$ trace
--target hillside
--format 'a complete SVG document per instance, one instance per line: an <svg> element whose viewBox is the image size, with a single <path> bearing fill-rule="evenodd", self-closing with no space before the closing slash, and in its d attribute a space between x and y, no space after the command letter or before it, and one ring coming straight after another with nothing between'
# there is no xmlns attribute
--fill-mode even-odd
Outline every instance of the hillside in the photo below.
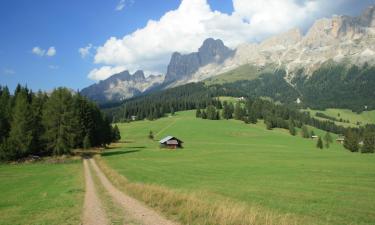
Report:
<svg viewBox="0 0 375 225"><path fill-rule="evenodd" d="M104 162L128 179L141 185L151 184L163 187L178 193L188 193L204 201L223 202L233 203L237 206L243 204L250 208L255 207L258 214L257 221L261 224L262 218L268 213L273 214L269 218L271 224L280 224L280 218L286 219L285 215L289 213L289 224L295 220L302 224L371 224L375 219L372 212L374 208L372 201L375 197L375 175L372 169L374 158L367 155L354 155L338 144L333 144L330 149L319 150L315 147L316 142L310 139L304 139L299 136L292 137L286 130L276 129L269 132L261 122L255 125L247 125L239 121L229 120L213 121L196 119L192 110L187 112L178 112L176 116L153 121L144 121L127 124L119 124L125 145L119 149L103 154ZM168 135L174 135L184 141L184 149L176 151L159 149L158 140ZM149 199L148 202L155 207L161 208L164 212L173 214L174 211L162 202L156 202ZM180 215L183 221L191 219L198 221L202 218L184 214L183 209ZM155 141L148 140L149 130L154 131ZM321 131L315 129L315 134L322 135ZM147 186L143 187L139 190L147 190ZM197 213L198 208L192 212ZM174 198L179 198L177 193Z"/></svg>

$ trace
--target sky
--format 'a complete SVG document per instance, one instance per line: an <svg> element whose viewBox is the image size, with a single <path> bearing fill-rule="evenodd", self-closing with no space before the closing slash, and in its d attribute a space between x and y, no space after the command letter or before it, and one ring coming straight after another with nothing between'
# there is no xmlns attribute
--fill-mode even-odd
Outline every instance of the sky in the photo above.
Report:
<svg viewBox="0 0 375 225"><path fill-rule="evenodd" d="M61 86L78 90L124 70L134 71L140 69L144 70L147 74L164 74L172 53L176 51L184 53L196 51L205 39L210 37L222 39L227 46L234 48L243 42L259 42L270 36L298 27L304 32L309 28L316 19L335 15L345 15L358 16L368 5L375 4L375 0L338 0L332 1L320 0L126 0L5 0L0 0L0 85L14 89L18 82L35 90L49 90Z"/></svg>

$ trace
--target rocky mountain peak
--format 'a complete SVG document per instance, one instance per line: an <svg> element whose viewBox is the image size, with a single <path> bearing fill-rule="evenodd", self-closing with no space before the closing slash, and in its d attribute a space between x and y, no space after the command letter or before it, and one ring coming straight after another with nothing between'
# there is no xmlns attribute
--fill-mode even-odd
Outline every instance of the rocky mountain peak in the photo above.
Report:
<svg viewBox="0 0 375 225"><path fill-rule="evenodd" d="M143 71L141 70L139 70L135 72L132 76L133 76L133 80L135 80L140 81L145 80L145 76Z"/></svg>
<svg viewBox="0 0 375 225"><path fill-rule="evenodd" d="M375 27L375 6L371 6L365 10L363 14L359 17L360 22L362 26L373 27Z"/></svg>
<svg viewBox="0 0 375 225"><path fill-rule="evenodd" d="M167 73L165 79L165 83L170 83L174 81L179 80L187 79L196 72L197 72L199 68L212 63L223 63L225 60L233 55L234 51L225 46L223 42L218 39L209 38L204 41L202 45L198 50L198 52L191 53L186 55L183 55L177 52L173 53L170 62L168 66Z"/></svg>

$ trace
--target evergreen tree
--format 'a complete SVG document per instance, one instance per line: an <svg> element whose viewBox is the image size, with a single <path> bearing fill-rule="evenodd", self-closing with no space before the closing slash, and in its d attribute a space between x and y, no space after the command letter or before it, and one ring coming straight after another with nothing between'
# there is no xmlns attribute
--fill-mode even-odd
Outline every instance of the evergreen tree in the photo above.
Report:
<svg viewBox="0 0 375 225"><path fill-rule="evenodd" d="M329 148L331 143L333 143L333 141L332 137L329 132L326 132L326 133L324 137L325 147L328 148Z"/></svg>
<svg viewBox="0 0 375 225"><path fill-rule="evenodd" d="M32 144L30 150L33 154L44 154L45 144L43 139L43 135L45 131L44 127L42 123L42 118L44 106L46 101L47 101L48 97L47 95L41 92L38 92L37 94L32 97L32 103L31 105L33 117L33 122L32 137L33 135Z"/></svg>
<svg viewBox="0 0 375 225"><path fill-rule="evenodd" d="M17 96L15 101L15 105L13 111L13 119L11 124L11 128L9 136L10 151L9 154L11 159L14 159L26 156L29 153L32 146L33 136L33 115L31 107L28 101L26 93L20 92Z"/></svg>
<svg viewBox="0 0 375 225"><path fill-rule="evenodd" d="M207 114L205 110L202 110L202 114L200 115L202 115L202 119L207 119Z"/></svg>
<svg viewBox="0 0 375 225"><path fill-rule="evenodd" d="M234 118L237 120L242 120L242 119L244 116L244 112L241 106L241 103L239 102L237 102L235 106L234 113Z"/></svg>
<svg viewBox="0 0 375 225"><path fill-rule="evenodd" d="M253 124L256 124L257 123L257 119L256 114L252 109L250 111L249 109L248 115L249 113L248 117L248 121Z"/></svg>
<svg viewBox="0 0 375 225"><path fill-rule="evenodd" d="M303 125L301 129L301 136L304 138L310 138L310 133L307 127L308 126Z"/></svg>
<svg viewBox="0 0 375 225"><path fill-rule="evenodd" d="M322 149L323 149L323 143L321 137L319 137L317 143L317 148Z"/></svg>
<svg viewBox="0 0 375 225"><path fill-rule="evenodd" d="M170 111L172 116L176 115L175 114L174 108L172 107L171 106Z"/></svg>
<svg viewBox="0 0 375 225"><path fill-rule="evenodd" d="M46 130L44 137L47 145L47 149L51 151L55 155L59 155L66 154L70 153L71 148L73 148L75 139L77 132L78 123L73 106L73 99L71 94L68 89L63 88L59 88L54 90L45 105L43 116L43 124Z"/></svg>
<svg viewBox="0 0 375 225"><path fill-rule="evenodd" d="M223 104L222 117L227 120L231 119L232 117L232 113L230 107L227 102L228 101L224 101Z"/></svg>
<svg viewBox="0 0 375 225"><path fill-rule="evenodd" d="M1 90L0 99L0 145L9 135L10 130L11 112L11 98L10 93L7 87L4 87L0 89Z"/></svg>
<svg viewBox="0 0 375 225"><path fill-rule="evenodd" d="M295 123L291 120L289 120L289 133L293 136L297 135L296 134L296 130L294 124Z"/></svg>
<svg viewBox="0 0 375 225"><path fill-rule="evenodd" d="M375 147L375 133L373 132L365 131L363 143L361 150L362 153L374 153Z"/></svg>
<svg viewBox="0 0 375 225"><path fill-rule="evenodd" d="M91 144L90 138L88 134L86 134L83 141L83 148L86 149L90 149L92 147Z"/></svg>
<svg viewBox="0 0 375 225"><path fill-rule="evenodd" d="M347 132L346 137L345 135L344 146L345 148L352 152L358 152L359 148L359 139L356 133L351 129L350 128Z"/></svg>
<svg viewBox="0 0 375 225"><path fill-rule="evenodd" d="M207 119L212 120L216 120L217 118L217 113L215 107L213 105L209 105L211 106L208 106L206 110L207 118Z"/></svg>
<svg viewBox="0 0 375 225"><path fill-rule="evenodd" d="M112 133L112 140L113 142L117 142L121 140L121 137L119 129L117 125L116 124L113 128Z"/></svg>
<svg viewBox="0 0 375 225"><path fill-rule="evenodd" d="M196 118L201 118L202 117L202 113L200 109L198 108L196 111Z"/></svg>

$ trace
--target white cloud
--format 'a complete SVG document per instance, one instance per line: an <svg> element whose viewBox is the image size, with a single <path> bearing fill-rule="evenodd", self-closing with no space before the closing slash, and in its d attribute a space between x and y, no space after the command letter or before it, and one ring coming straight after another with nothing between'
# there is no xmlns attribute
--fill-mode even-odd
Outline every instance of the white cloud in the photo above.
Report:
<svg viewBox="0 0 375 225"><path fill-rule="evenodd" d="M56 51L55 47L51 46L47 51L46 55L50 57L55 56L57 52Z"/></svg>
<svg viewBox="0 0 375 225"><path fill-rule="evenodd" d="M44 56L45 54L45 50L44 50L41 48L37 46L32 49L32 53L39 56Z"/></svg>
<svg viewBox="0 0 375 225"><path fill-rule="evenodd" d="M11 75L16 74L15 70L7 68L3 70L3 73L6 75Z"/></svg>
<svg viewBox="0 0 375 225"><path fill-rule="evenodd" d="M52 46L47 49L49 50L42 49L41 47L37 46L32 48L32 53L41 57L46 56L51 57L56 55L56 51L55 47Z"/></svg>
<svg viewBox="0 0 375 225"><path fill-rule="evenodd" d="M79 48L79 50L78 51L82 58L86 58L87 56L91 55L91 50L93 47L93 46L91 43L89 44L85 47Z"/></svg>
<svg viewBox="0 0 375 225"><path fill-rule="evenodd" d="M115 9L117 11L122 11L125 7L130 6L134 4L134 0L120 0L117 5Z"/></svg>
<svg viewBox="0 0 375 225"><path fill-rule="evenodd" d="M112 67L108 66L104 66L98 69L94 69L89 73L88 78L89 78L96 81L103 80L104 80L113 75L117 73L123 72L125 69L126 68L122 66Z"/></svg>
<svg viewBox="0 0 375 225"><path fill-rule="evenodd" d="M162 73L166 73L166 66L170 58L171 53L178 51L183 53L196 51L205 39L209 37L222 39L226 45L233 48L244 42L260 41L271 35L285 31L298 26L300 27L311 21L321 14L320 9L323 9L327 1L317 0L232 0L234 10L231 14L227 14L217 11L212 10L206 0L183 0L177 9L167 12L157 21L151 20L142 28L121 38L113 37L109 38L102 46L98 47L94 60L94 63L104 65L106 69L120 66L131 71L142 69ZM121 4L126 1L120 1Z"/></svg>

